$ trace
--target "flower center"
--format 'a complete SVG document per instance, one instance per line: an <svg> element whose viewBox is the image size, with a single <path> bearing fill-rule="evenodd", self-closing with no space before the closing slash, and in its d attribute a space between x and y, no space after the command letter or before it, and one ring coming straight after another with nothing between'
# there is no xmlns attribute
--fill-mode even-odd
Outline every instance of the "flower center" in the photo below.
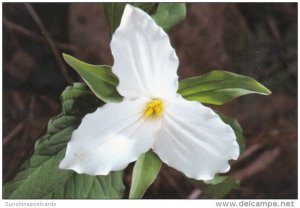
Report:
<svg viewBox="0 0 300 208"><path fill-rule="evenodd" d="M163 110L163 104L162 100L158 99L155 99L153 100L147 104L145 109L144 114L145 117L156 116L160 116Z"/></svg>

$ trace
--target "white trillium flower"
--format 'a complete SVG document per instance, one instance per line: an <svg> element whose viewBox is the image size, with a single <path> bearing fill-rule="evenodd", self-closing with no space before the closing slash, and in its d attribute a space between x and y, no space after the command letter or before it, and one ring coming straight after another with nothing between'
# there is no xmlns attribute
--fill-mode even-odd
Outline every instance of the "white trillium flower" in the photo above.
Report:
<svg viewBox="0 0 300 208"><path fill-rule="evenodd" d="M179 62L175 52L171 45L168 36L146 12L127 4L124 11L120 25L112 36L111 48L114 59L112 70L119 79L118 92L125 98L119 103L109 103L84 117L78 129L74 131L67 147L65 157L60 164L60 169L71 169L77 172L92 175L106 175L111 171L123 170L129 163L137 160L140 155L151 149L157 154L164 163L182 172L188 177L200 180L208 180L213 178L215 174L227 172L230 168L228 161L232 159L238 159L239 149L234 132L230 126L224 123L214 111L198 102L186 100L177 94L178 86L178 79L177 70Z"/></svg>

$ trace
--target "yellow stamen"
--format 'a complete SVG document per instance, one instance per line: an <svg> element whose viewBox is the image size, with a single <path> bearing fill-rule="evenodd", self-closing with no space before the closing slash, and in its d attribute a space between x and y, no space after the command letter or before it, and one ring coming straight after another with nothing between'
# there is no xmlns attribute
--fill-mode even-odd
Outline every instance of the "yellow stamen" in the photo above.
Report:
<svg viewBox="0 0 300 208"><path fill-rule="evenodd" d="M144 114L145 117L149 117L154 115L156 116L160 116L163 110L163 104L162 100L158 99L154 99L156 100L153 100L147 104L145 109Z"/></svg>

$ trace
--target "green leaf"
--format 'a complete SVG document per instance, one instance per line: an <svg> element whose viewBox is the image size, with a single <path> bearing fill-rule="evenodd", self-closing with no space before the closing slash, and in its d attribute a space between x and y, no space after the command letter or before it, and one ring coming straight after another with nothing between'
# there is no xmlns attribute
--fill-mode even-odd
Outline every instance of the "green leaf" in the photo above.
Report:
<svg viewBox="0 0 300 208"><path fill-rule="evenodd" d="M155 14L151 16L153 17L153 18L159 26L160 26L166 31L167 31L180 22L185 18L186 14L186 8L185 3L160 3Z"/></svg>
<svg viewBox="0 0 300 208"><path fill-rule="evenodd" d="M82 174L78 174L73 171L60 170L58 167L60 162L63 158L65 153L67 143L71 137L73 130L77 128L83 116L88 113L93 112L100 105L100 101L96 98L86 85L77 83L71 87L67 87L62 96L62 113L56 116L49 121L47 131L35 144L34 152L30 159L24 163L14 179L4 185L3 193L3 197L11 199L15 198L22 199L28 198L32 199L53 198L122 198L124 190L124 186L122 182L123 172L114 172L106 176L90 176Z"/></svg>
<svg viewBox="0 0 300 208"><path fill-rule="evenodd" d="M136 163L135 164L133 171L131 187L129 197L131 199L137 199L142 198L142 197L150 185L153 183L157 176L160 170L162 162L159 158L154 152L150 150L146 153L140 156Z"/></svg>
<svg viewBox="0 0 300 208"><path fill-rule="evenodd" d="M190 78L180 81L178 93L182 95L185 99L198 101L202 103L221 105L232 100L233 99L240 96L253 93L264 95L268 95L272 93L265 87L252 78L246 76L235 74L230 72L222 71L212 71L207 74L202 76Z"/></svg>
<svg viewBox="0 0 300 208"><path fill-rule="evenodd" d="M240 151L240 155L245 149L245 143L243 133L243 131L240 125L237 120L230 117L226 116L223 114L219 112L218 113L218 114L223 121L225 123L231 126L234 131L235 135L236 135L236 139L239 146Z"/></svg>
<svg viewBox="0 0 300 208"><path fill-rule="evenodd" d="M107 18L109 25L110 31L110 35L112 35L118 26L119 26L126 3L104 3L104 6L105 14Z"/></svg>
<svg viewBox="0 0 300 208"><path fill-rule="evenodd" d="M200 181L192 180L192 181L196 186L202 190L205 195L211 198L223 198L227 195L234 189L238 188L239 186L239 181L238 181L233 178L229 176L215 176L215 178L211 180L207 181Z"/></svg>
<svg viewBox="0 0 300 208"><path fill-rule="evenodd" d="M131 4L143 10L153 17L157 24L162 27L166 31L167 31L184 19L186 15L186 8L185 3L152 3L139 2ZM104 3L104 7L106 16L109 24L110 31L110 35L112 35L120 23L126 3Z"/></svg>
<svg viewBox="0 0 300 208"><path fill-rule="evenodd" d="M150 15L154 14L156 11L159 4L160 3L151 3L139 2L135 2L137 3L133 3L133 6L137 7L141 9Z"/></svg>
<svg viewBox="0 0 300 208"><path fill-rule="evenodd" d="M118 84L118 78L112 73L111 68L110 66L98 65L94 65L88 64L77 59L69 55L65 54L63 54L63 56L65 60L82 78L90 88L95 94L96 96L105 102L119 102L123 99L122 98L116 89L116 87Z"/></svg>

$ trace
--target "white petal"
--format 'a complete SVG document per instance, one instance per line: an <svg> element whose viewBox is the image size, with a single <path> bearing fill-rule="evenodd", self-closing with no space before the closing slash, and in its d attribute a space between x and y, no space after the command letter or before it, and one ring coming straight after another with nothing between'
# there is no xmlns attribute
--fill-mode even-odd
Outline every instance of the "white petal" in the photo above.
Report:
<svg viewBox="0 0 300 208"><path fill-rule="evenodd" d="M120 25L113 35L111 43L111 48L114 59L114 63L112 67L113 72L118 76L120 82L117 88L120 94L129 99L144 96L152 98L161 98L170 99L175 97L178 86L178 81L177 70L179 62L175 52L171 45L168 36L155 22L150 16L140 9L127 5L125 8Z"/></svg>
<svg viewBox="0 0 300 208"><path fill-rule="evenodd" d="M67 146L65 158L61 161L60 166L61 169L71 169L79 173L83 173L91 175L107 175L110 171L114 171L123 169L131 162L136 160L139 155L149 150L153 144L154 140L154 135L162 123L158 120L144 119L143 114L144 109L148 100L144 99L140 99L133 101L125 100L120 103L111 103L97 109L94 113L88 114L84 117L78 129L73 132L72 137Z"/></svg>
<svg viewBox="0 0 300 208"><path fill-rule="evenodd" d="M209 108L197 102L193 102L185 100L181 97L178 97L171 106L167 109L163 116L161 129L157 133L153 149L166 164L182 172L188 177L200 180L208 180L213 178L216 173L220 173L227 172L230 168L228 160L237 158L239 154L239 149L234 132L230 126L226 124Z"/></svg>

